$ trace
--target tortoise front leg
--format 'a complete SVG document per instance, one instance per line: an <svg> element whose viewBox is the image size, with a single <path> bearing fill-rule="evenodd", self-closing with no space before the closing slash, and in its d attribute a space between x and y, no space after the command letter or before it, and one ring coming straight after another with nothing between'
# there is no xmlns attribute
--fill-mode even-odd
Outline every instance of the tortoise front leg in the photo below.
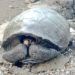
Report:
<svg viewBox="0 0 75 75"><path fill-rule="evenodd" d="M11 50L4 53L3 56L4 59L9 62L14 63L19 62L17 61L22 60L26 57L27 53L27 50L25 45L21 44L18 45Z"/></svg>

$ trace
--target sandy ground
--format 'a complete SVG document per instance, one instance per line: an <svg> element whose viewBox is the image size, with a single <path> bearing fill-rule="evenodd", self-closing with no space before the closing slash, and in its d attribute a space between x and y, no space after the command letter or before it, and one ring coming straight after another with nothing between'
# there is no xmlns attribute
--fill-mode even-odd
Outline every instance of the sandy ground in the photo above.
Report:
<svg viewBox="0 0 75 75"><path fill-rule="evenodd" d="M10 20L15 16L24 10L25 10L26 7L25 0L0 0L0 22L1 24L6 21L9 20Z"/></svg>
<svg viewBox="0 0 75 75"><path fill-rule="evenodd" d="M3 61L2 55L4 52L2 48L0 48L0 75L75 75L75 49L69 49L69 51L65 54L67 55L60 55L56 58L50 61L36 65L32 67L31 72L30 71L29 66L28 68L25 64L25 66L21 68L15 67L17 66L12 66L12 64L7 62L4 60ZM12 18L21 12L25 10L29 7L34 6L32 5L36 5L36 3L34 4L29 4L27 8L27 3L26 5L25 0L0 0L0 26L1 24L0 29L0 41L2 41L3 35L4 30L7 25ZM51 1L51 2L48 0L42 0L46 2L50 5L52 4L54 0ZM73 36L75 33L75 32L71 31L73 32L71 32ZM72 25L74 24L73 22Z"/></svg>

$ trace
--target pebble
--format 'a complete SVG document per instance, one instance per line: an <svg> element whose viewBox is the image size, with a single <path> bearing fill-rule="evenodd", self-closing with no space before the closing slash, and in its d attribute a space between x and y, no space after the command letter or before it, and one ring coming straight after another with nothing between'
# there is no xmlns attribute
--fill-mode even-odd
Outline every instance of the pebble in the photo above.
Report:
<svg viewBox="0 0 75 75"><path fill-rule="evenodd" d="M29 3L27 4L32 3L34 3L40 0L25 0L25 3Z"/></svg>
<svg viewBox="0 0 75 75"><path fill-rule="evenodd" d="M15 7L11 5L9 5L9 8L14 9Z"/></svg>
<svg viewBox="0 0 75 75"><path fill-rule="evenodd" d="M0 67L1 70L3 71L8 70L4 67Z"/></svg>
<svg viewBox="0 0 75 75"><path fill-rule="evenodd" d="M0 75L4 75L2 71L0 69Z"/></svg>
<svg viewBox="0 0 75 75"><path fill-rule="evenodd" d="M66 75L70 74L70 71L66 71Z"/></svg>
<svg viewBox="0 0 75 75"><path fill-rule="evenodd" d="M39 0L29 0L33 3L37 1Z"/></svg>

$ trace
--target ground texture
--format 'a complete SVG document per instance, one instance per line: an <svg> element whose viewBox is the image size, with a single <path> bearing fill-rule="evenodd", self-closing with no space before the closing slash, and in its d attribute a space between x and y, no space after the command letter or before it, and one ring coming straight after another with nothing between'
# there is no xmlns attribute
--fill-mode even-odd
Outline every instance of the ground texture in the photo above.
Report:
<svg viewBox="0 0 75 75"><path fill-rule="evenodd" d="M14 66L10 63L9 63L4 60L3 60L2 56L4 52L2 48L1 47L1 43L3 35L4 30L7 25L11 19L17 15L18 14L27 9L32 7L33 6L40 5L44 4L42 5L46 4L50 6L51 6L51 8L55 10L59 13L66 18L71 27L75 29L75 7L74 5L75 1L71 0L36 0L37 1L36 3L35 0L33 0L31 0L35 3L31 3L31 1L30 1L28 0L0 0L0 75L75 75L75 49L69 49L69 50L64 56L63 54L58 56L58 57L50 61L43 63L33 66L32 66L31 70L29 65L26 65L21 68ZM73 35L74 37L75 33L74 31L71 31L72 37Z"/></svg>

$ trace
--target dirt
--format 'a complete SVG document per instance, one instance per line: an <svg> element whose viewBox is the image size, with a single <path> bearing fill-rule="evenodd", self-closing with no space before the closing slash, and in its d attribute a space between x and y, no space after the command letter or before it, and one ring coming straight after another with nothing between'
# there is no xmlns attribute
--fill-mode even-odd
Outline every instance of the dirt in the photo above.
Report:
<svg viewBox="0 0 75 75"><path fill-rule="evenodd" d="M31 70L30 68L30 65L26 66L26 65L21 68L14 66L10 63L6 61L2 58L2 56L4 52L4 51L1 47L1 42L0 44L0 75L75 75L75 49L69 49L69 51L64 55L62 54L60 55L56 58L44 63L39 64L32 66ZM0 0L0 41L2 41L4 30L12 18L14 17L23 11L29 8L31 8L31 7L39 4L39 5L43 4L47 4L51 6L51 8L55 10L62 15L67 19L71 26L71 27L75 29L74 23L75 24L74 12L75 12L73 7L71 7L71 6L73 2L73 0L51 0L53 1L49 0L41 0L37 2L33 3L32 3L27 0ZM68 10L66 4L65 5L64 1L71 1L70 4L68 2L68 8L69 6ZM71 30L72 37L73 36L75 36L75 30ZM68 12L71 10L72 10L72 12ZM68 15L66 14L69 13Z"/></svg>
<svg viewBox="0 0 75 75"><path fill-rule="evenodd" d="M3 22L9 21L14 17L23 11L24 11L29 8L30 8L34 5L38 5L39 3L39 5L43 4L47 4L51 6L52 8L56 10L64 16L64 17L69 18L73 18L74 15L72 14L75 12L73 12L75 8L75 6L71 6L73 5L73 0L4 0L0 0L0 24L5 23ZM30 2L32 1L33 3Z"/></svg>
<svg viewBox="0 0 75 75"><path fill-rule="evenodd" d="M0 0L0 23L2 23L8 20L10 20L18 14L22 12L22 11L26 9L26 7L25 0Z"/></svg>

